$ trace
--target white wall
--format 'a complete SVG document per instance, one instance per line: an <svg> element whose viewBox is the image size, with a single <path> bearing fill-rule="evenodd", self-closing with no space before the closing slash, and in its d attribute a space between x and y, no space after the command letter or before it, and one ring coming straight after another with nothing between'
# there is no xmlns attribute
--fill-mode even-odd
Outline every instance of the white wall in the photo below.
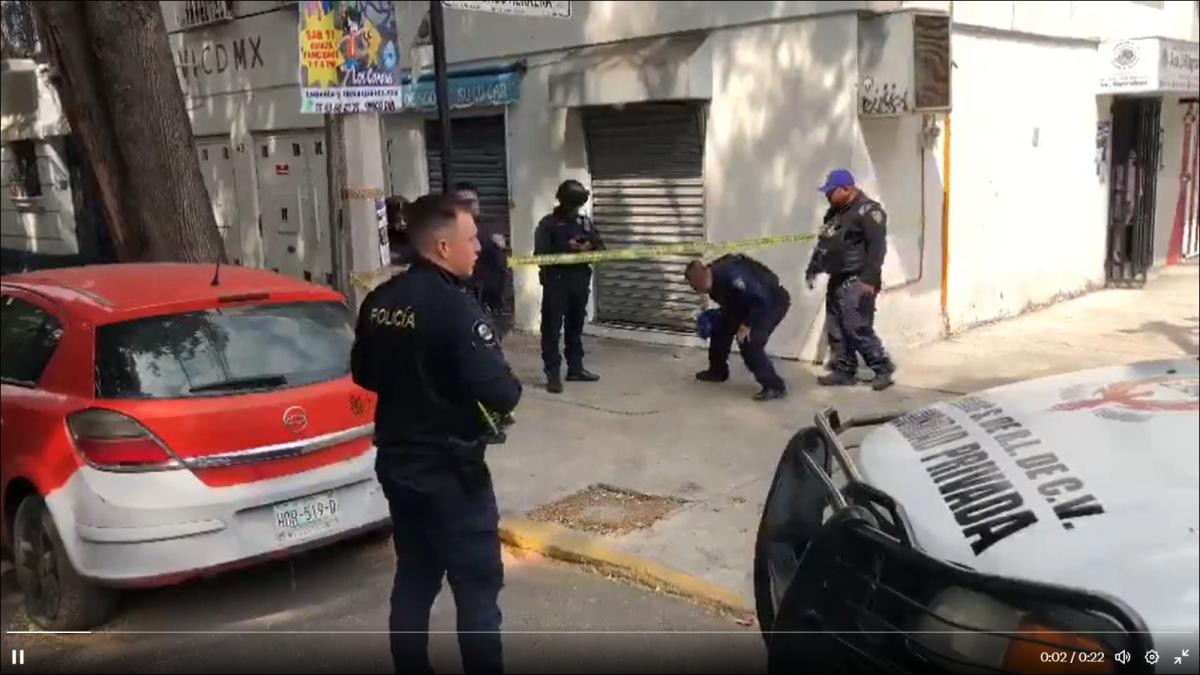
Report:
<svg viewBox="0 0 1200 675"><path fill-rule="evenodd" d="M728 30L712 34L714 93L708 120L705 159L706 215L709 241L719 242L754 237L816 232L827 205L816 189L829 169L852 166L863 142L857 115L857 17L851 14ZM808 345L811 350L823 326L822 293L806 291L803 274L812 248L810 244L788 244L749 252L777 272L792 295L792 309L771 340L772 353L798 357Z"/></svg>
<svg viewBox="0 0 1200 675"><path fill-rule="evenodd" d="M1094 77L1095 47L1084 44L1076 45L970 33L960 28L953 38L954 59L950 199L948 316L951 330L1017 314L1029 308L1100 285L1104 278L1106 191L1103 176L1098 176L1095 163L1095 133L1098 116Z"/></svg>
<svg viewBox="0 0 1200 675"><path fill-rule="evenodd" d="M74 254L79 252L70 177L64 157L61 139L47 139L34 142L41 188L41 196L14 200L6 188L0 194L0 246L8 249L58 255ZM9 145L0 146L0 175L7 179L11 175L13 158Z"/></svg>
<svg viewBox="0 0 1200 675"><path fill-rule="evenodd" d="M532 253L536 223L555 206L554 192L561 181L572 177L590 186L581 112L577 109L553 108L548 105L550 69L542 66L556 59L553 54L530 59L530 69L522 80L520 100L509 108L508 119L509 188L513 199L510 220L513 250L519 254ZM520 329L537 330L540 311L540 288L536 267L519 267L514 270L515 323Z"/></svg>
<svg viewBox="0 0 1200 675"><path fill-rule="evenodd" d="M424 132L425 119L422 115L412 114L392 114L383 116L384 158L389 194L403 196L411 200L429 192L429 181Z"/></svg>
<svg viewBox="0 0 1200 675"><path fill-rule="evenodd" d="M1160 36L1188 39L1193 37L1196 23L1195 3L1189 0L1141 1L1120 0L1105 2L1086 0L1068 1L1064 0L1036 1L958 0L952 3L955 23L981 26L994 29L1068 38L1095 40L1107 38ZM946 11L951 3L946 0L910 0L903 3L906 7L930 8Z"/></svg>
<svg viewBox="0 0 1200 675"><path fill-rule="evenodd" d="M944 115L930 115L928 121L932 138L927 142L923 140L921 116L861 120L864 155L854 163L870 194L882 203L888 214L889 247L883 273L884 289L878 300L876 328L887 345L893 348L915 345L937 339L942 333L941 304L941 233L943 190Z"/></svg>
<svg viewBox="0 0 1200 675"><path fill-rule="evenodd" d="M233 138L257 131L321 127L323 123L323 115L300 114L299 66L296 7L284 7L232 21L169 34L169 42L195 133L199 137L233 133Z"/></svg>
<svg viewBox="0 0 1200 675"><path fill-rule="evenodd" d="M5 59L3 68L0 72L0 88L4 89L0 101L0 141L61 136L70 132L56 88L49 80L49 67L29 59Z"/></svg>
<svg viewBox="0 0 1200 675"><path fill-rule="evenodd" d="M812 1L777 0L770 2L750 2L674 0L664 2L611 0L577 1L573 2L572 18L566 19L528 18L446 9L447 59L452 63L539 53L585 45L601 44L643 37L753 23L794 19L821 13L868 10L885 11L900 7L900 1L850 1L846 0ZM428 1L410 0L397 3L397 18L406 47L402 62L408 64L407 45L428 8Z"/></svg>

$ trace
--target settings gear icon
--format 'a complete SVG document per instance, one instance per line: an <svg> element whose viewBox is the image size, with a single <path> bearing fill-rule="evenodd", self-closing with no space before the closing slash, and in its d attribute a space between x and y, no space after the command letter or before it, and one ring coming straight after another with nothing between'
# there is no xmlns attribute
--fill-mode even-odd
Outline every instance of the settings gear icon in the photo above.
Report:
<svg viewBox="0 0 1200 675"><path fill-rule="evenodd" d="M1145 653L1145 659L1146 663L1152 665L1156 664L1159 660L1159 653L1155 650L1150 650Z"/></svg>

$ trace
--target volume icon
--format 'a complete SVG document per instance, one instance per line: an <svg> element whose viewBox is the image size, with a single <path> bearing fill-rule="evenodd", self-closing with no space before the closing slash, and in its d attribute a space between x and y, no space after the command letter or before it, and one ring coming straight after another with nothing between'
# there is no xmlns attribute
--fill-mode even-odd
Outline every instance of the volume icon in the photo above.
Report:
<svg viewBox="0 0 1200 675"><path fill-rule="evenodd" d="M1114 657L1117 662L1123 665L1127 664L1131 659L1131 654L1125 650L1120 651L1122 652L1117 653Z"/></svg>

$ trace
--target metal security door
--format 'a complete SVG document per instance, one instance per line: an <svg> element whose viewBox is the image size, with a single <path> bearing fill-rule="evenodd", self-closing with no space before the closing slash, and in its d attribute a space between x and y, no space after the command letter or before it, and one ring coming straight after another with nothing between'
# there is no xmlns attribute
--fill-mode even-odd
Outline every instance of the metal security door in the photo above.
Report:
<svg viewBox="0 0 1200 675"><path fill-rule="evenodd" d="M203 138L195 140L200 167L213 209L215 220L223 242L226 260L235 265L241 265L243 258L240 222L238 208L236 173L231 144L227 138Z"/></svg>
<svg viewBox="0 0 1200 675"><path fill-rule="evenodd" d="M492 232L498 232L510 237L509 215L510 210L507 176L507 164L504 115L481 117L457 118L452 121L452 157L454 181L473 183L479 190L481 215ZM441 165L441 136L439 126L435 120L426 123L426 153L429 175L430 192L437 193L442 190Z"/></svg>
<svg viewBox="0 0 1200 675"><path fill-rule="evenodd" d="M584 120L593 195L593 218L609 249L616 249L701 241L705 239L704 206L702 108L698 105L678 103L587 109ZM603 323L689 332L694 330L694 317L706 306L706 299L692 290L683 277L685 256L650 260L613 262L596 265L596 320Z"/></svg>
<svg viewBox="0 0 1200 675"><path fill-rule="evenodd" d="M1108 285L1143 285L1153 260L1155 203L1159 164L1161 99L1119 99L1113 102L1113 145L1106 274Z"/></svg>
<svg viewBox="0 0 1200 675"><path fill-rule="evenodd" d="M320 131L272 134L259 137L255 140L260 210L259 225L267 268L293 277L333 286L332 262L328 231L327 190L324 141Z"/></svg>

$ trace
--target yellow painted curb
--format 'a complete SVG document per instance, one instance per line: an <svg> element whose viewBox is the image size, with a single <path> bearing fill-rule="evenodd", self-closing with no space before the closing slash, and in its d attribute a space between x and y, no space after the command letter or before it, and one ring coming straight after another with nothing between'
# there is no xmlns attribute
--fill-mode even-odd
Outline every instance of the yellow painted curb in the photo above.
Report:
<svg viewBox="0 0 1200 675"><path fill-rule="evenodd" d="M503 542L516 548L532 551L555 559L594 566L605 572L674 594L703 602L740 615L753 614L753 609L745 604L738 594L716 585L635 555L616 550L597 537L583 533L552 523L536 522L523 519L504 519L500 524L500 537Z"/></svg>

